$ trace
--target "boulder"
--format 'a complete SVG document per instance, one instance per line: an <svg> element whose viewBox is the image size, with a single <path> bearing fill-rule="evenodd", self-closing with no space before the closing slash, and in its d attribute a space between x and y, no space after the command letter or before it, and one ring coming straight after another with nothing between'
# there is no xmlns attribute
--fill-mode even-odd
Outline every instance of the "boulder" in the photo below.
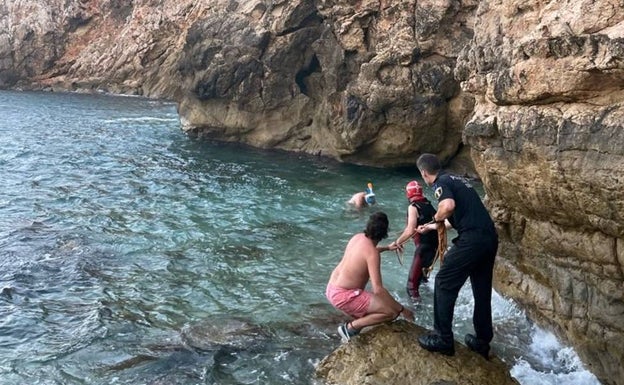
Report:
<svg viewBox="0 0 624 385"><path fill-rule="evenodd" d="M418 345L417 338L428 331L424 328L404 320L400 320L367 329L347 343L341 345L318 364L315 375L330 384L343 385L461 385L469 384L490 385L516 385L520 384L509 374L510 368L498 358L491 356L488 361L465 346L456 342L456 352L454 356L447 356L426 351Z"/></svg>

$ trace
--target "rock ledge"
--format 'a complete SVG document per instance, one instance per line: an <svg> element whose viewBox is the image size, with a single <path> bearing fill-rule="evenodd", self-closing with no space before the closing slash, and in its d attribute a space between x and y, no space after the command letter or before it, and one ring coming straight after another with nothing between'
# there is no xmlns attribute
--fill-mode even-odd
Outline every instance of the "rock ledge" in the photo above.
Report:
<svg viewBox="0 0 624 385"><path fill-rule="evenodd" d="M509 367L495 356L488 361L457 342L455 356L449 357L428 352L418 345L417 338L427 330L406 321L402 320L378 326L366 331L348 343L343 344L320 362L316 369L316 376L329 384L344 385L459 385L515 385L519 384L509 373Z"/></svg>

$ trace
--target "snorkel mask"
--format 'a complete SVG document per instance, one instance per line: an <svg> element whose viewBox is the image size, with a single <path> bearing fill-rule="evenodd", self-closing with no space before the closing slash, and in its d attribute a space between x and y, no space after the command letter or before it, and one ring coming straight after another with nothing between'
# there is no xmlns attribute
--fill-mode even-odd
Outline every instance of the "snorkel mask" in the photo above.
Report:
<svg viewBox="0 0 624 385"><path fill-rule="evenodd" d="M373 191L373 186L371 182L369 182L367 186L366 191L365 200L368 205L373 205L376 203L376 199L375 195Z"/></svg>

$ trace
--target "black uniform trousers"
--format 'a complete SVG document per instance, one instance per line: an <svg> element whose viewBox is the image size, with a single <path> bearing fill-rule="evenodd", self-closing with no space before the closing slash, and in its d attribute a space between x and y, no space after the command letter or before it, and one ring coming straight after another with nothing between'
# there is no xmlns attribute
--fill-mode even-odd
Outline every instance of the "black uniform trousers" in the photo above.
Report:
<svg viewBox="0 0 624 385"><path fill-rule="evenodd" d="M434 293L434 328L441 337L449 343L453 341L452 325L455 305L459 291L469 277L470 278L474 302L473 323L477 338L489 343L493 337L491 302L493 271L494 262L498 246L498 238L495 233L478 231L469 231L461 234L454 240L452 246L445 256L444 262L435 278Z"/></svg>

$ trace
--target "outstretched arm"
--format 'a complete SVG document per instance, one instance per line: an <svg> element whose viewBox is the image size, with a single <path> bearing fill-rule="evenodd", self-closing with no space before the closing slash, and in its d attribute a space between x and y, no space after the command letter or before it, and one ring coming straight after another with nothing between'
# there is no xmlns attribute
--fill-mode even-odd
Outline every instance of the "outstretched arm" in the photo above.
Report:
<svg viewBox="0 0 624 385"><path fill-rule="evenodd" d="M394 251L395 250L400 249L400 246L397 246L394 242L386 246L376 246L378 252L390 251Z"/></svg>
<svg viewBox="0 0 624 385"><path fill-rule="evenodd" d="M443 223L446 228L450 228L452 227L448 219L453 213L455 208L455 200L451 198L446 198L439 202L438 209L433 218L433 222L418 226L416 230L419 233L426 233L433 230L437 229L439 225Z"/></svg>
<svg viewBox="0 0 624 385"><path fill-rule="evenodd" d="M391 245L395 244L400 247L404 243L408 240L414 235L416 228L418 216L419 214L417 208L411 205L408 208L408 213L407 222L405 227L401 235Z"/></svg>

